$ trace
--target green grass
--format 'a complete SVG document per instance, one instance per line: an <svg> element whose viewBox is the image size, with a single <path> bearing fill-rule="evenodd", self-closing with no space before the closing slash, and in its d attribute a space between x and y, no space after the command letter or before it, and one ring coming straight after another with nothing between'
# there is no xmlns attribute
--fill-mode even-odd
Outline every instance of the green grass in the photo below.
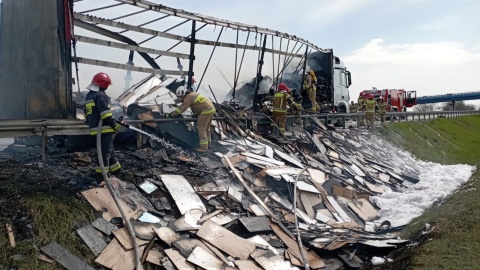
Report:
<svg viewBox="0 0 480 270"><path fill-rule="evenodd" d="M91 222L93 217L93 213L90 206L78 198L72 197L59 196L46 193L48 194L36 194L29 198L21 199L17 208L27 210L33 221L34 236L32 240L19 241L16 248L11 248L7 238L0 236L0 264L11 267L15 266L19 269L39 269L44 270L57 269L61 269L58 265L54 265L38 260L37 257L40 253L39 248L53 241L56 241L70 251L85 260L90 261L94 259L92 252L85 245L75 232L76 226L84 222ZM26 256L24 260L15 262L10 259L11 255L20 254ZM1 235L6 235L3 223L0 232Z"/></svg>
<svg viewBox="0 0 480 270"><path fill-rule="evenodd" d="M426 236L420 237L422 244L414 247L405 249L398 253L397 261L381 266L381 269L480 269L480 171L476 171L468 182L446 200L427 210L420 216L414 219L403 232L404 237L417 237L427 222L435 227L434 231ZM378 131L384 138L412 153L419 159L445 164L467 164L479 166L480 162L480 116L467 116L454 119L438 119L421 123L395 123L390 125L388 129Z"/></svg>
<svg viewBox="0 0 480 270"><path fill-rule="evenodd" d="M387 129L381 129L379 132L384 138L396 145L401 147L415 155L418 159L445 164L468 164L475 165L480 164L480 114L473 116L466 116L453 119L448 119L442 118L420 123L414 122L396 123L390 124Z"/></svg>

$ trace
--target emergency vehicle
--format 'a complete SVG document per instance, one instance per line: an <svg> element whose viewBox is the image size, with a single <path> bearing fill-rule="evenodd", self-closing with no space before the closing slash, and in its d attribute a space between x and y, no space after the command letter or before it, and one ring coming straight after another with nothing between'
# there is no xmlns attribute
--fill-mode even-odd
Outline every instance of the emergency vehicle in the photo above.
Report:
<svg viewBox="0 0 480 270"><path fill-rule="evenodd" d="M371 90L365 90L360 93L364 100L368 100L369 94L373 94L375 100L379 101L380 99L384 101L387 105L387 112L397 112L406 111L407 108L410 108L416 105L416 91L407 91L403 89L387 89L377 90L375 87Z"/></svg>

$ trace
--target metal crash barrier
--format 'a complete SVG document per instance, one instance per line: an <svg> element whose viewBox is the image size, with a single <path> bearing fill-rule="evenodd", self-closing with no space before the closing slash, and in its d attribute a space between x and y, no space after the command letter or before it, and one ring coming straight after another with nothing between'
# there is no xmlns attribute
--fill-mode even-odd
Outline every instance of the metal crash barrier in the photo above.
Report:
<svg viewBox="0 0 480 270"><path fill-rule="evenodd" d="M22 136L31 136L35 135L42 136L42 156L44 161L47 160L48 148L48 136L63 135L89 135L89 129L84 121L76 120L0 120L0 138L8 138ZM385 115L390 118L390 122L413 121L426 121L438 118L453 118L461 116L476 115L480 114L479 110L473 111L437 111L415 112L389 112ZM360 119L364 117L364 113L346 113L342 114L334 113L328 114L304 114L299 117L304 118L315 118L323 120L327 123L334 123L339 120L342 124L340 127L346 128L346 122L349 120L355 120L358 128L360 125ZM123 122L133 125L138 125L150 123L187 122L196 122L198 118L165 118L161 119L137 120L126 120ZM246 117L214 117L214 120L220 121L233 120L244 121L247 127L250 120L256 120L259 122L265 122L267 117L260 115L254 115ZM287 115L287 119L295 118L295 115ZM287 124L291 123L294 121L287 121Z"/></svg>

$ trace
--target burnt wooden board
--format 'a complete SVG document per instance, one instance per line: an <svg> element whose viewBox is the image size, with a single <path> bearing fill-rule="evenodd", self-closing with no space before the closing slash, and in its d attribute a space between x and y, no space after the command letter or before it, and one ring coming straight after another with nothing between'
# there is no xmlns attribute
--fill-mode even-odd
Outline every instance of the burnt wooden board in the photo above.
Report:
<svg viewBox="0 0 480 270"><path fill-rule="evenodd" d="M164 251L171 261L177 268L177 269L194 270L195 270L195 268L192 264L187 261L185 257L184 257L177 251L173 249L166 249Z"/></svg>
<svg viewBox="0 0 480 270"><path fill-rule="evenodd" d="M104 239L100 236L100 233L91 225L89 224L76 230L77 233L82 239L93 253L97 256L106 248L107 244Z"/></svg>
<svg viewBox="0 0 480 270"><path fill-rule="evenodd" d="M69 270L96 270L84 261L57 243L53 242L48 245L41 248L42 252L43 252Z"/></svg>
<svg viewBox="0 0 480 270"><path fill-rule="evenodd" d="M269 225L269 220L268 218L263 216L264 217L246 217L240 218L240 222L246 227L248 231L253 232L267 231L271 231L271 227Z"/></svg>
<svg viewBox="0 0 480 270"><path fill-rule="evenodd" d="M174 199L177 206L182 215L192 209L199 209L207 213L207 211L203 203L192 187L186 179L181 175L160 175L162 181L172 197Z"/></svg>
<svg viewBox="0 0 480 270"><path fill-rule="evenodd" d="M92 226L96 228L98 230L107 235L111 235L114 230L118 229L119 228L115 225L102 218L98 218L98 219L93 222L92 221Z"/></svg>
<svg viewBox="0 0 480 270"><path fill-rule="evenodd" d="M235 263L235 265L241 270L262 270L255 262L248 260L237 260L233 262Z"/></svg>
<svg viewBox="0 0 480 270"><path fill-rule="evenodd" d="M376 219L379 215L378 211L377 211L369 201L365 199L360 199L356 201L348 202L347 204L353 212L357 215L365 222L371 221Z"/></svg>
<svg viewBox="0 0 480 270"><path fill-rule="evenodd" d="M135 257L133 249L128 251L124 249L117 239L114 238L97 258L95 262L110 269L115 270L133 270L135 267ZM142 254L145 247L139 247L139 253Z"/></svg>
<svg viewBox="0 0 480 270"><path fill-rule="evenodd" d="M165 256L158 250L150 250L148 253L146 260L146 261L156 265L162 266L162 260Z"/></svg>
<svg viewBox="0 0 480 270"><path fill-rule="evenodd" d="M219 249L230 255L235 258L239 258L243 260L248 259L249 255L256 249L255 245L249 241L245 239L240 237L226 229L220 226L209 220L204 223L204 224L197 233L197 235ZM232 243L236 243L233 246Z"/></svg>
<svg viewBox="0 0 480 270"><path fill-rule="evenodd" d="M271 223L271 226L275 233L285 244L290 250L293 255L298 259L302 258L301 257L301 252L298 243L286 233L276 224ZM305 255L308 262L312 270L313 269L317 269L325 267L325 264L322 259L312 252L308 252L304 250Z"/></svg>
<svg viewBox="0 0 480 270"><path fill-rule="evenodd" d="M168 227L160 227L162 228L157 228L153 229L154 231L160 239L168 245L171 246L174 241L178 239L178 237L172 229Z"/></svg>
<svg viewBox="0 0 480 270"><path fill-rule="evenodd" d="M130 250L133 249L133 245L131 237L128 231L127 227L123 227L125 228L118 229L112 232L121 244L126 250ZM146 245L148 242L148 241L137 238L136 239L137 245L140 246Z"/></svg>
<svg viewBox="0 0 480 270"><path fill-rule="evenodd" d="M218 269L220 270L224 268L224 265L222 261L214 255L208 252L204 249L198 246L194 248L194 249L190 255L187 259L190 262L194 264L199 266L204 269Z"/></svg>
<svg viewBox="0 0 480 270"><path fill-rule="evenodd" d="M89 203L93 206L96 211L102 212L102 217L108 221L115 217L122 217L114 201L107 188L94 188L81 192L81 193ZM120 200L119 202L125 214L128 219L132 218L135 214L135 211L130 208L124 201Z"/></svg>

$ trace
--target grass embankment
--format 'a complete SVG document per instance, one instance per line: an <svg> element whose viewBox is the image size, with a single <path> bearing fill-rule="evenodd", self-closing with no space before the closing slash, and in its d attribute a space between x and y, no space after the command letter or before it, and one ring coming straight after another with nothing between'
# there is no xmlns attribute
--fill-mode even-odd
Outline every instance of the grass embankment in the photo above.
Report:
<svg viewBox="0 0 480 270"><path fill-rule="evenodd" d="M475 165L480 164L480 115L478 116L466 116L453 119L449 119L441 118L424 122L407 122L390 124L388 128L380 130L379 133L392 143L403 148L422 160L435 162L443 164L466 164Z"/></svg>
<svg viewBox="0 0 480 270"><path fill-rule="evenodd" d="M56 241L75 254L88 261L90 261L94 259L87 247L75 232L76 226L83 223L92 221L93 216L93 212L86 202L72 196L45 192L29 194L18 194L15 185L5 185L5 182L0 181L0 193L5 200L21 215L27 214L26 223L32 222L33 232L33 236L29 236L28 229L18 224L13 224L16 237L16 247L12 248L6 236L5 222L11 222L3 218L0 231L0 264L10 269L10 267L15 267L15 269L36 269L45 270L62 269L58 264L52 264L41 261L37 258L40 253L39 248L53 241Z"/></svg>
<svg viewBox="0 0 480 270"><path fill-rule="evenodd" d="M425 211L423 215L414 219L404 232L404 236L411 237L421 230L427 222L435 227L434 231L426 236L425 241L420 245L406 249L398 260L403 260L403 262L394 262L390 265L385 265L381 268L394 269L400 265L408 265L408 269L480 269L480 171L476 171L468 183L467 181L458 191L443 202ZM422 123L398 123L390 125L389 129L379 132L390 141L404 148L423 160L447 164L453 164L464 163L478 166L480 162L480 116L467 116L454 119L439 119Z"/></svg>

